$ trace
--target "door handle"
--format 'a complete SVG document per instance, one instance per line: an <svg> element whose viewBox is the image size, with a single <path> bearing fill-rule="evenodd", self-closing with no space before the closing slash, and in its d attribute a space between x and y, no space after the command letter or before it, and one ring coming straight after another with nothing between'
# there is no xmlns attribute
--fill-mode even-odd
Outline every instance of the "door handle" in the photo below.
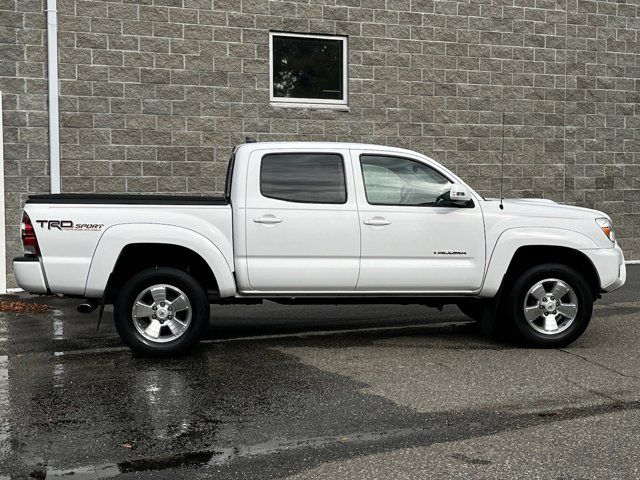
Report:
<svg viewBox="0 0 640 480"><path fill-rule="evenodd" d="M363 223L366 225L379 226L383 226L391 224L392 222L382 217L375 217L366 220L365 219Z"/></svg>
<svg viewBox="0 0 640 480"><path fill-rule="evenodd" d="M254 222L256 223L269 224L275 224L280 223L283 221L282 219L269 214L270 215L266 215L259 217L254 218Z"/></svg>

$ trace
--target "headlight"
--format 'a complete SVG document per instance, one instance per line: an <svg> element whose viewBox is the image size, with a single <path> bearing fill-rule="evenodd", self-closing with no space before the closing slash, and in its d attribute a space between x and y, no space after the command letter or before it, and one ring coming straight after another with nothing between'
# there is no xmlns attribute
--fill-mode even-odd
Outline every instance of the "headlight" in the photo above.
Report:
<svg viewBox="0 0 640 480"><path fill-rule="evenodd" d="M606 218L596 218L596 222L603 232L609 239L610 241L615 242L615 235L614 230L612 224L610 220Z"/></svg>

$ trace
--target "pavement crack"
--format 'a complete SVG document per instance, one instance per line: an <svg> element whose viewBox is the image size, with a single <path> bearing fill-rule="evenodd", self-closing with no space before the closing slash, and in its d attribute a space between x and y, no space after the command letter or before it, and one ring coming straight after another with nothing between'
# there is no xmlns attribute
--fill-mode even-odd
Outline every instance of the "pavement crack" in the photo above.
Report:
<svg viewBox="0 0 640 480"><path fill-rule="evenodd" d="M492 463L491 461L485 459L473 457L463 454L459 453L455 453L449 456L454 459L470 465L488 465Z"/></svg>
<svg viewBox="0 0 640 480"><path fill-rule="evenodd" d="M604 369L608 371L623 377L636 379L640 379L640 377L635 375L629 374L622 372L603 364L590 359L589 358L571 351L559 347L558 351L562 352L581 359L587 363Z"/></svg>
<svg viewBox="0 0 640 480"><path fill-rule="evenodd" d="M624 402L617 398L611 395L607 394L595 389L587 387L577 382L572 380L568 377L565 377L565 381L569 384L574 386L580 389L593 394L597 396L611 401L618 405L624 405Z"/></svg>

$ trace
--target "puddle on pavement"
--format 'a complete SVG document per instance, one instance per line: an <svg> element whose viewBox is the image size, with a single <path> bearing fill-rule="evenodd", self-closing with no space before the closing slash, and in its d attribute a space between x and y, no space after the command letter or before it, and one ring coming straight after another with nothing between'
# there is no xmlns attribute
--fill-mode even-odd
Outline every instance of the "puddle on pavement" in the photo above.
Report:
<svg viewBox="0 0 640 480"><path fill-rule="evenodd" d="M0 459L8 459L12 454L10 398L9 355L0 355ZM63 388L65 384L65 373L63 360L64 352L53 352L54 362L51 368L51 379L53 388ZM62 310L54 309L51 313L51 338L55 341L64 339L64 316ZM0 352L9 339L9 321L21 321L13 314L8 315L0 312ZM11 477L3 476L6 472L0 471L0 480ZM33 310L39 313L45 313L43 305L43 311ZM46 306L48 312L50 307Z"/></svg>
<svg viewBox="0 0 640 480"><path fill-rule="evenodd" d="M141 403L140 408L148 414L148 423L152 429L153 437L161 439L174 438L188 432L190 428L190 421L185 412L192 412L190 389L192 388L187 382L182 372L178 372L160 368L153 368L139 372L136 376L138 381L134 382L139 393L133 396L133 401Z"/></svg>
<svg viewBox="0 0 640 480"><path fill-rule="evenodd" d="M196 452L179 455L150 459L141 459L128 461L117 463L110 463L93 466L83 466L68 470L54 469L50 468L45 471L46 479L67 478L111 478L126 473L153 471L157 471L180 468L195 468L207 465L214 454L210 452Z"/></svg>
<svg viewBox="0 0 640 480"><path fill-rule="evenodd" d="M182 454L151 458L144 458L115 463L109 463L93 466L83 466L68 470L53 469L49 468L46 472L46 479L59 478L65 478L81 474L86 475L95 475L99 478L109 478L125 473L166 470L180 468L196 468L223 465L242 458L281 453L292 449L322 447L351 443L362 443L379 440L384 437L394 436L399 437L406 436L420 429L409 428L388 432L369 432L337 437L314 437L284 441L278 439L254 445L248 445L197 452L190 452Z"/></svg>

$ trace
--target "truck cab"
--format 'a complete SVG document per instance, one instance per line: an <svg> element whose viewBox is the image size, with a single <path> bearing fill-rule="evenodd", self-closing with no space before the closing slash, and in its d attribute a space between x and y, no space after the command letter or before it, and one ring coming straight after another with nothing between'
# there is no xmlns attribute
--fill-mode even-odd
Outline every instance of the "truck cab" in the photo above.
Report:
<svg viewBox="0 0 640 480"><path fill-rule="evenodd" d="M249 144L239 148L236 155L234 178L246 178L246 190L232 189L231 202L234 214L234 243L236 247L236 276L241 293L249 295L317 294L402 295L473 294L481 289L486 256L481 198L454 175L426 157L403 150L368 146L292 145ZM449 192L453 184L463 188L464 198L450 200Z"/></svg>

